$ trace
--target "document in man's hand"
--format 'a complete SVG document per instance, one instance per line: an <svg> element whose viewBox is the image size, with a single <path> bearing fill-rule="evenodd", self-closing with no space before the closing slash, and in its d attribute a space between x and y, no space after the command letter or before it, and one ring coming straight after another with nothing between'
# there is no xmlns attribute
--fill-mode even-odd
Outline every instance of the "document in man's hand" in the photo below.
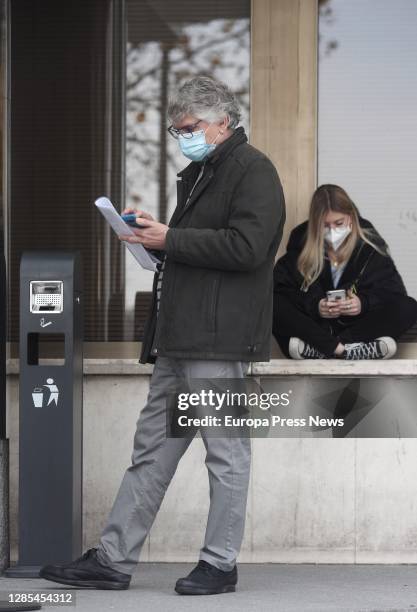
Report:
<svg viewBox="0 0 417 612"><path fill-rule="evenodd" d="M118 235L135 235L133 229L125 223L108 198L104 197L100 197L95 202L95 204L107 221ZM155 271L156 269L156 264L161 261L144 248L142 244L136 243L132 244L125 242L126 246L141 266L145 269Z"/></svg>

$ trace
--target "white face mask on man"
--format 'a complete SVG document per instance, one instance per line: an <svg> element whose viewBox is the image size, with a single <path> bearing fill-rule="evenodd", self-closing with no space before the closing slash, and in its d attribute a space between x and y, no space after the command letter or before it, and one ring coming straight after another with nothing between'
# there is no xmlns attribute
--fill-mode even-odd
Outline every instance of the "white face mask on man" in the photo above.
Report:
<svg viewBox="0 0 417 612"><path fill-rule="evenodd" d="M352 230L352 225L344 225L339 227L333 228L326 228L324 232L324 238L327 243L332 247L334 251L338 250Z"/></svg>

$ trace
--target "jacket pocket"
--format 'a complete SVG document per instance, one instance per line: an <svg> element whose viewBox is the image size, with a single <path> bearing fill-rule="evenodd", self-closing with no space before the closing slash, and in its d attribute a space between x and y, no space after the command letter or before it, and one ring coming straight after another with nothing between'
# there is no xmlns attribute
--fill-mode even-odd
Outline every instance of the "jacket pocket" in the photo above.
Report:
<svg viewBox="0 0 417 612"><path fill-rule="evenodd" d="M208 331L213 332L217 331L217 311L219 291L220 281L220 276L218 275L212 280L210 284L210 288L208 294L208 299L207 310L208 316L207 327Z"/></svg>
<svg viewBox="0 0 417 612"><path fill-rule="evenodd" d="M256 295L252 296L250 303L250 312L249 319L251 323L249 327L248 344L247 348L251 352L256 352L261 345L265 342L265 328L265 320L269 320L272 328L272 308L273 304L272 297L272 292L261 300L260 296Z"/></svg>

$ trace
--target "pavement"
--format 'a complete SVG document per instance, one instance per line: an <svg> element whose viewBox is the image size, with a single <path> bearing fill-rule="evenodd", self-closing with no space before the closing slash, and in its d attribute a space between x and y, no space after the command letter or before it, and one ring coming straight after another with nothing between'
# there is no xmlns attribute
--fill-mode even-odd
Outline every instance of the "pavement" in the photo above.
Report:
<svg viewBox="0 0 417 612"><path fill-rule="evenodd" d="M186 575L194 565L182 563L140 563L132 579L130 589L126 591L107 591L91 589L75 589L43 580L0 577L0 601L8 592L37 591L53 593L71 590L75 595L75 606L64 606L70 612L105 612L109 611L126 612L134 611L147 612L207 612L246 612L394 612L417 611L417 565L329 565L239 564L239 583L236 593L207 596L179 596L172 590L177 579ZM62 606L57 607L50 604L42 604L42 610L63 610Z"/></svg>

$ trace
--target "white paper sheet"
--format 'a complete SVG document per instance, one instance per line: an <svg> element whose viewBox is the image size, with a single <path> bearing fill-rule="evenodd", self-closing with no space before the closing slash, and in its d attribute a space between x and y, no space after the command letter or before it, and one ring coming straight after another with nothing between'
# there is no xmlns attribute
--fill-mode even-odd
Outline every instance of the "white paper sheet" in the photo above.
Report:
<svg viewBox="0 0 417 612"><path fill-rule="evenodd" d="M118 235L135 235L133 228L125 223L108 198L104 197L100 197L95 202L95 204L107 221ZM145 269L152 271L156 271L156 264L161 261L144 248L143 245L138 243L132 244L125 242L125 244L129 250L141 266Z"/></svg>

